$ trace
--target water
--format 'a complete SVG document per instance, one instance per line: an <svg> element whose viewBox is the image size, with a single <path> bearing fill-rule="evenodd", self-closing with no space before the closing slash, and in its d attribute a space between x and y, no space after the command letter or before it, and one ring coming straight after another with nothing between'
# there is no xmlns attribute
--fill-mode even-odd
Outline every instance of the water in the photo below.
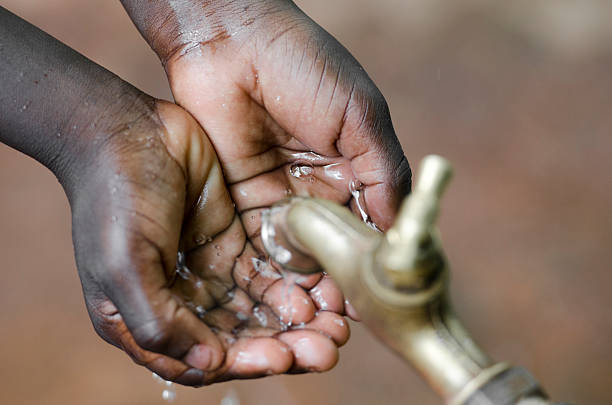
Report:
<svg viewBox="0 0 612 405"><path fill-rule="evenodd" d="M288 330L293 324L293 320L294 310L291 300L291 295L296 284L285 279L283 289L283 297L285 304L279 307L281 329L284 331Z"/></svg>
<svg viewBox="0 0 612 405"><path fill-rule="evenodd" d="M314 172L314 168L313 165L306 163L301 163L297 164L293 164L289 170L290 175L294 177L299 179L312 181L314 180L312 176Z"/></svg>
<svg viewBox="0 0 612 405"><path fill-rule="evenodd" d="M263 277L275 280L283 277L276 271L273 268L269 263L257 258L253 257L251 260L254 270L258 273Z"/></svg>
<svg viewBox="0 0 612 405"><path fill-rule="evenodd" d="M274 226L267 226L268 237L266 238L268 241L268 245L266 245L266 249L270 256L276 262L282 265L286 264L290 261L292 257L292 253L288 250L275 242L276 231ZM262 224L266 223L267 221L271 221L274 216L278 214L278 210L282 210L282 207L273 207L263 211L261 215L262 219ZM264 228L262 225L262 230Z"/></svg>
<svg viewBox="0 0 612 405"><path fill-rule="evenodd" d="M228 391L222 399L220 403L220 405L240 405L241 402L237 393L234 389L229 389Z"/></svg>
<svg viewBox="0 0 612 405"><path fill-rule="evenodd" d="M162 394L162 399L170 403L174 401L177 396L175 384L171 382L164 379L155 373L152 373L153 380L156 381L164 387Z"/></svg>
<svg viewBox="0 0 612 405"><path fill-rule="evenodd" d="M310 151L311 152L293 152L289 154L289 157L295 161L305 161L310 163L310 164L327 162L330 160L314 152Z"/></svg>
<svg viewBox="0 0 612 405"><path fill-rule="evenodd" d="M261 327L266 328L268 325L267 317L266 316L261 310L259 307L254 307L253 312L253 314L255 318L259 323Z"/></svg>
<svg viewBox="0 0 612 405"><path fill-rule="evenodd" d="M379 232L381 232L380 230L372 220L368 213L365 200L365 196L363 192L364 187L363 183L357 180L353 180L349 185L349 190L351 194L355 200L357 208L362 219L369 227Z"/></svg>
<svg viewBox="0 0 612 405"><path fill-rule="evenodd" d="M317 286L310 290L311 295L312 295L314 300L319 306L321 310L325 310L328 309L329 305L322 295L322 291L320 287L318 286Z"/></svg>
<svg viewBox="0 0 612 405"><path fill-rule="evenodd" d="M335 180L344 180L344 177L341 171L336 168L342 164L340 163L332 163L334 164L330 164L323 167L324 171L324 173L326 176Z"/></svg>

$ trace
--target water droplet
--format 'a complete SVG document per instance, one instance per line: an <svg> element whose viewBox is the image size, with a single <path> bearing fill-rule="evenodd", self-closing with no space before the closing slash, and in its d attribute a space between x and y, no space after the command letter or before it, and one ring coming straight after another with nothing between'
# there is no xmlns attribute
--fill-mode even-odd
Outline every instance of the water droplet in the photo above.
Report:
<svg viewBox="0 0 612 405"><path fill-rule="evenodd" d="M354 180L349 183L349 191L353 197L360 215L361 215L363 222L376 231L380 232L380 230L372 220L367 212L367 209L365 201L365 196L363 190L365 186L360 180Z"/></svg>
<svg viewBox="0 0 612 405"><path fill-rule="evenodd" d="M168 402L173 402L177 396L175 387L173 383L164 379L155 373L152 373L152 376L155 381L159 383L165 387L162 393L162 399Z"/></svg>
<svg viewBox="0 0 612 405"><path fill-rule="evenodd" d="M237 393L234 389L230 389L222 399L220 405L240 405L240 400Z"/></svg>
<svg viewBox="0 0 612 405"><path fill-rule="evenodd" d="M176 395L176 391L167 389L162 392L162 399L170 403L172 402L176 399L177 393Z"/></svg>
<svg viewBox="0 0 612 405"><path fill-rule="evenodd" d="M312 174L314 173L314 169L312 165L308 164L295 164L290 167L289 171L290 175L296 178L301 179L310 179Z"/></svg>
<svg viewBox="0 0 612 405"><path fill-rule="evenodd" d="M117 216L112 216L111 219L112 222L117 222L118 220Z"/></svg>
<svg viewBox="0 0 612 405"><path fill-rule="evenodd" d="M199 305L195 307L195 312L197 316L201 319L203 318L206 312L206 310L203 306Z"/></svg>
<svg viewBox="0 0 612 405"><path fill-rule="evenodd" d="M342 327L345 325L344 321L341 319L336 319L335 318L334 323Z"/></svg>
<svg viewBox="0 0 612 405"><path fill-rule="evenodd" d="M279 94L278 96L276 96L275 100L277 101L275 102L280 102L281 98L281 97Z"/></svg>
<svg viewBox="0 0 612 405"><path fill-rule="evenodd" d="M244 321L248 319L248 315L245 314L245 313L238 311L240 312L236 312L236 318L241 321Z"/></svg>
<svg viewBox="0 0 612 405"><path fill-rule="evenodd" d="M62 136L61 132L58 131L56 134L56 137L59 138Z"/></svg>
<svg viewBox="0 0 612 405"><path fill-rule="evenodd" d="M177 255L177 259L175 271L182 279L195 282L195 277L188 268L186 264L185 254L179 251Z"/></svg>

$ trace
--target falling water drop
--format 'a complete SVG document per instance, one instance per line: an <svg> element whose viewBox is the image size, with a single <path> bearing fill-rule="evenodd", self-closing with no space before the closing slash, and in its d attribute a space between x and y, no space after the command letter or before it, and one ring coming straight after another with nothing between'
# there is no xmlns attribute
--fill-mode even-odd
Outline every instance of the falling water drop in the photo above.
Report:
<svg viewBox="0 0 612 405"><path fill-rule="evenodd" d="M364 185L361 181L357 180L352 180L349 185L349 191L354 199L358 210L364 223L373 229L380 232L380 230L372 220L367 211L365 199L365 194L363 193Z"/></svg>
<svg viewBox="0 0 612 405"><path fill-rule="evenodd" d="M164 379L155 373L151 373L154 380L164 386L162 393L162 399L170 403L174 401L177 395L175 387L173 383Z"/></svg>

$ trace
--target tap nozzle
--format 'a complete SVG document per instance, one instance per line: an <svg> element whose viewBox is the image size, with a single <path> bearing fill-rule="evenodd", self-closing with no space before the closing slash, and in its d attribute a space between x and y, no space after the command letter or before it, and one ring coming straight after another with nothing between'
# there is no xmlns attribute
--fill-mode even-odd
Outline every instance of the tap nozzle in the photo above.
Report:
<svg viewBox="0 0 612 405"><path fill-rule="evenodd" d="M405 289L420 289L426 287L432 278L442 267L442 252L434 237L435 230L434 225L439 213L440 199L452 176L452 169L450 163L445 159L436 155L429 155L422 161L417 181L413 192L403 203L395 223L389 230L386 235L378 255L378 259L388 279L396 288Z"/></svg>

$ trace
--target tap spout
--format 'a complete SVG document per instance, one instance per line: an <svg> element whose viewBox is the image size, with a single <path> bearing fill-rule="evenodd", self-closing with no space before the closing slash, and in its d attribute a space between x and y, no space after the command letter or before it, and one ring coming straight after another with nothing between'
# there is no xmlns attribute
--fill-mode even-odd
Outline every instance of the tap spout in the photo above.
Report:
<svg viewBox="0 0 612 405"><path fill-rule="evenodd" d="M543 402L544 395L538 385L526 370L492 361L471 337L453 311L448 295L449 269L434 223L438 215L440 197L451 176L450 164L436 155L425 159L413 194L404 201L394 226L384 235L366 225L346 208L325 200L295 197L281 203L264 214L262 220L262 240L271 258L291 270L306 273L324 270L331 274L356 309L363 321L372 332L416 369L447 404L483 405L512 404L534 397Z"/></svg>

